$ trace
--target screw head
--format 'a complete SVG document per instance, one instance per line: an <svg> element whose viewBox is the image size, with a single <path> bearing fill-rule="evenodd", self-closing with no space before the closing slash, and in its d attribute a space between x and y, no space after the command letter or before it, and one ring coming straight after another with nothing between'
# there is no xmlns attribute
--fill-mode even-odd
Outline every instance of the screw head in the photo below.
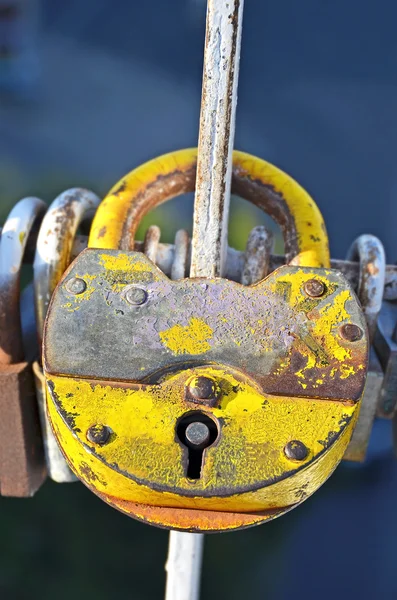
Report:
<svg viewBox="0 0 397 600"><path fill-rule="evenodd" d="M102 445L106 444L110 437L110 432L111 434L110 428L106 426L101 424L95 424L89 428L86 434L87 439L91 442L98 445Z"/></svg>
<svg viewBox="0 0 397 600"><path fill-rule="evenodd" d="M284 449L285 454L289 459L297 461L302 461L306 459L308 455L308 450L306 446L302 442L298 440L292 440L287 443Z"/></svg>
<svg viewBox="0 0 397 600"><path fill-rule="evenodd" d="M203 376L198 376L191 381L189 385L189 391L191 395L197 400L215 400L218 396L218 392L216 383L213 379Z"/></svg>
<svg viewBox="0 0 397 600"><path fill-rule="evenodd" d="M66 288L68 292L74 295L78 295L83 293L86 290L87 286L86 282L82 279L81 278L73 277L66 282Z"/></svg>
<svg viewBox="0 0 397 600"><path fill-rule="evenodd" d="M144 289L137 287L132 286L126 289L124 293L124 297L127 302L132 305L137 306L144 304L146 302L148 295Z"/></svg>
<svg viewBox="0 0 397 600"><path fill-rule="evenodd" d="M347 323L340 327L340 333L342 337L348 341L352 342L359 341L363 336L364 332L360 327L356 325L351 323Z"/></svg>
<svg viewBox="0 0 397 600"><path fill-rule="evenodd" d="M321 280L315 279L311 279L307 281L306 281L304 285L304 290L307 295L314 298L321 297L325 292L325 285Z"/></svg>
<svg viewBox="0 0 397 600"><path fill-rule="evenodd" d="M205 423L201 422L191 422L187 427L185 432L185 436L188 443L192 446L197 449L202 449L206 447L210 439L210 432L208 427Z"/></svg>

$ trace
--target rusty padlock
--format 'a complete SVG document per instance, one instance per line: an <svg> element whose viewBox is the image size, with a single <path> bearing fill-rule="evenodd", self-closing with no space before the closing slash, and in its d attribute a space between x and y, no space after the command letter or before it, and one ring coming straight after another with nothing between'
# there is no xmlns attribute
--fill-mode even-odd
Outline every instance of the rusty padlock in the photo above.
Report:
<svg viewBox="0 0 397 600"><path fill-rule="evenodd" d="M240 152L234 152L232 192L256 204L272 216L282 229L288 263L255 285L246 286L220 278L170 280L143 254L131 251L139 221L151 208L177 195L195 190L196 150L185 150L160 157L136 169L119 182L100 205L91 232L88 249L81 253L66 272L53 295L46 319L43 344L43 366L48 388L48 414L65 456L78 477L105 501L129 515L163 527L195 531L220 531L246 527L279 516L304 501L328 478L342 458L351 437L365 383L368 354L368 335L364 316L350 285L340 272L330 270L327 238L323 220L313 200L293 179L267 162Z"/></svg>
<svg viewBox="0 0 397 600"><path fill-rule="evenodd" d="M27 497L32 496L46 478L46 470L31 365L25 360L21 324L20 301L20 274L25 250L31 232L43 218L46 208L45 203L36 198L27 198L18 202L9 215L2 230L0 245L0 410L0 494L4 496Z"/></svg>

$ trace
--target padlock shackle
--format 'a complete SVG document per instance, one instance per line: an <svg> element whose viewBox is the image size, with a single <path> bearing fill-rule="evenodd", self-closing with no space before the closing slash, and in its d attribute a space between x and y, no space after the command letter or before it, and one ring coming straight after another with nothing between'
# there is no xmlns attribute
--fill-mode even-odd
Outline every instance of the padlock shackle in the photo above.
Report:
<svg viewBox="0 0 397 600"><path fill-rule="evenodd" d="M80 188L72 188L59 195L51 204L42 222L38 236L33 267L34 271L34 283L37 327L39 342L41 341L45 317L52 294L56 286L72 259L72 249L78 228L83 220L92 217L100 202L99 198L91 191Z"/></svg>
<svg viewBox="0 0 397 600"><path fill-rule="evenodd" d="M40 198L28 197L19 201L10 212L3 227L0 239L0 364L4 365L18 363L24 361L24 355L20 308L20 282L22 263L30 235L43 218L47 206Z"/></svg>
<svg viewBox="0 0 397 600"><path fill-rule="evenodd" d="M256 205L272 217L282 230L284 239L286 259L289 264L313 267L330 267L330 259L327 234L322 216L316 204L306 191L291 177L270 163L246 153L234 151L233 158L232 192ZM89 247L95 248L133 250L135 235L141 219L151 210L162 203L179 195L194 191L196 181L197 149L193 148L169 153L147 162L132 171L120 180L110 191L100 205L93 222L89 239Z"/></svg>

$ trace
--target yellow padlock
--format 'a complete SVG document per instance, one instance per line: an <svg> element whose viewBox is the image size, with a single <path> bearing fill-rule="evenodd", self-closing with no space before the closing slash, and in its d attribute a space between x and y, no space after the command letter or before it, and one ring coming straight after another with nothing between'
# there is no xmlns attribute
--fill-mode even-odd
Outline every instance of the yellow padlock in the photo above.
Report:
<svg viewBox="0 0 397 600"><path fill-rule="evenodd" d="M341 273L330 269L327 238L322 218L313 200L293 179L270 164L246 154L234 152L232 191L257 204L273 216L283 230L288 263L257 284L248 287L220 278L170 281L145 255L132 251L137 224L143 215L159 203L195 187L196 150L186 150L163 156L134 170L115 186L99 207L90 235L89 248L79 255L56 288L48 311L43 342L43 365L48 388L48 412L61 449L77 476L105 501L131 516L159 526L192 531L219 531L247 527L281 515L306 499L328 478L342 458L357 418L367 370L368 342L365 321L354 293Z"/></svg>

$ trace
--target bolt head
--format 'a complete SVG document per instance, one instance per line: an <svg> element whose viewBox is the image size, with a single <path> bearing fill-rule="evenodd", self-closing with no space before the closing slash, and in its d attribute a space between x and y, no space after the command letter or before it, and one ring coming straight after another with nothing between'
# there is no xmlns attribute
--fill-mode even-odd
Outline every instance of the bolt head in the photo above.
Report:
<svg viewBox="0 0 397 600"><path fill-rule="evenodd" d="M298 440L292 440L285 445L284 452L288 459L298 461L302 461L306 459L308 455L308 450L306 446L302 442Z"/></svg>
<svg viewBox="0 0 397 600"><path fill-rule="evenodd" d="M126 289L124 293L124 297L127 302L132 305L136 306L140 306L146 302L148 296L147 292L143 289L138 287L133 286Z"/></svg>
<svg viewBox="0 0 397 600"><path fill-rule="evenodd" d="M66 282L66 288L68 292L74 295L78 295L83 293L87 288L87 284L86 283L83 279L75 277L73 277Z"/></svg>
<svg viewBox="0 0 397 600"><path fill-rule="evenodd" d="M325 292L325 285L321 280L315 279L311 279L307 281L306 281L304 285L304 290L307 295L314 298L321 297Z"/></svg>
<svg viewBox="0 0 397 600"><path fill-rule="evenodd" d="M198 376L193 379L189 384L189 391L192 397L197 400L209 401L214 400L218 397L218 391L216 383L213 379L203 376Z"/></svg>
<svg viewBox="0 0 397 600"><path fill-rule="evenodd" d="M340 333L342 337L346 340L350 342L354 342L358 341L363 337L364 333L360 327L356 325L351 323L347 323L340 327Z"/></svg>
<svg viewBox="0 0 397 600"><path fill-rule="evenodd" d="M210 439L210 432L208 427L205 423L199 422L191 422L187 427L185 432L185 436L187 441L189 445L197 449L202 449L207 446Z"/></svg>
<svg viewBox="0 0 397 600"><path fill-rule="evenodd" d="M108 426L100 424L95 424L89 428L86 435L88 440L93 443L101 446L107 443L110 437L111 432Z"/></svg>

